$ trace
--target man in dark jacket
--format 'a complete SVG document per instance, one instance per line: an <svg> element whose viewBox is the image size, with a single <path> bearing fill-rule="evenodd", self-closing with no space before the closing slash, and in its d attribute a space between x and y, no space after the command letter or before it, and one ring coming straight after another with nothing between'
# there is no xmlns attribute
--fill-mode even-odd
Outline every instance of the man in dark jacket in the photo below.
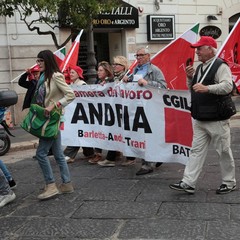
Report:
<svg viewBox="0 0 240 240"><path fill-rule="evenodd" d="M193 137L192 148L190 152L189 160L185 168L183 179L178 183L170 185L170 188L175 190L188 192L192 194L194 193L197 180L201 172L207 153L208 147L212 142L217 152L219 157L222 178L222 182L220 186L216 191L217 194L223 194L231 192L236 189L235 169L235 165L230 144L230 127L229 120L231 113L231 110L229 116L226 106L222 110L219 103L231 102L230 94L233 88L232 75L230 69L226 63L220 59L215 57L217 49L217 43L212 37L206 36L202 36L198 42L191 46L196 49L196 53L198 57L198 60L202 62L196 70L191 66L186 66L187 82L188 86L191 91L191 111L192 117L196 120L193 127L194 131Z"/></svg>

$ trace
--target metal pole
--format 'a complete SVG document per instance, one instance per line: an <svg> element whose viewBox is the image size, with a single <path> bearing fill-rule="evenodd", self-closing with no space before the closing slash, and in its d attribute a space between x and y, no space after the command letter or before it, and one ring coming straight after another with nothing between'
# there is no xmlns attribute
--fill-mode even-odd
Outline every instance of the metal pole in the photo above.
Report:
<svg viewBox="0 0 240 240"><path fill-rule="evenodd" d="M87 32L87 43L88 41L87 50L87 63L88 69L86 75L88 80L87 81L88 84L94 84L96 81L97 73L96 68L97 62L95 56L94 48L94 44L93 27L91 23L90 25Z"/></svg>

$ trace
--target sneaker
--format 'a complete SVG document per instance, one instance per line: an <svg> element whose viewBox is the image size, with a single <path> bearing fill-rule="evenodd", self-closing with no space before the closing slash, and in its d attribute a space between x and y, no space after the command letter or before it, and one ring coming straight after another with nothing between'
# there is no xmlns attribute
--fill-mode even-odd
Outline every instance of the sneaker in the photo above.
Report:
<svg viewBox="0 0 240 240"><path fill-rule="evenodd" d="M15 193L12 191L11 191L6 195L1 195L0 198L0 207L3 207L4 206L15 199L16 197Z"/></svg>
<svg viewBox="0 0 240 240"><path fill-rule="evenodd" d="M115 166L115 162L114 161L110 161L106 159L105 160L97 162L98 165L105 167L114 167Z"/></svg>
<svg viewBox="0 0 240 240"><path fill-rule="evenodd" d="M194 194L195 190L195 188L190 187L190 186L182 181L178 182L180 183L172 184L171 184L168 186L172 189L179 191L184 191L188 193Z"/></svg>
<svg viewBox="0 0 240 240"><path fill-rule="evenodd" d="M58 186L58 190L59 188L60 193L66 194L67 193L73 193L74 191L74 190L73 186L71 182L67 183L63 183Z"/></svg>
<svg viewBox="0 0 240 240"><path fill-rule="evenodd" d="M222 184L216 191L216 194L223 194L228 193L235 190L236 189L236 185L231 188L229 188L226 184Z"/></svg>
<svg viewBox="0 0 240 240"><path fill-rule="evenodd" d="M10 188L11 189L12 189L16 188L17 185L15 181L14 180L13 178L12 180L10 180L8 181Z"/></svg>
<svg viewBox="0 0 240 240"><path fill-rule="evenodd" d="M65 156L65 159L67 163L72 163L76 160L75 159L68 157L70 156Z"/></svg>

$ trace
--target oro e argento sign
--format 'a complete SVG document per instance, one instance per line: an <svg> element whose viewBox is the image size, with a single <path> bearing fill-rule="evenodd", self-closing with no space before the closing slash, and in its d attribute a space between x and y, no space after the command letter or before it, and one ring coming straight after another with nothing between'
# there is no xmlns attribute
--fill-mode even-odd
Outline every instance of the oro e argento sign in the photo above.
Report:
<svg viewBox="0 0 240 240"><path fill-rule="evenodd" d="M138 9L129 4L125 2L121 2L123 3L119 6L114 8L109 12L105 12L98 15L92 22L94 28L138 28L139 26L138 11Z"/></svg>

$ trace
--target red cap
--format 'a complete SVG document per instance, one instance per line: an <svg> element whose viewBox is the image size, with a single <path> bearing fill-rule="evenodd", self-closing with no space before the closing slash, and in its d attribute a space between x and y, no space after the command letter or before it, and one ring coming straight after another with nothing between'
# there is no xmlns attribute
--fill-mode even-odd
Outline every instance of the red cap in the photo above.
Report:
<svg viewBox="0 0 240 240"><path fill-rule="evenodd" d="M74 70L75 70L80 78L83 79L84 79L83 74L82 76L83 72L83 71L81 67L77 66L73 66L73 67L70 68Z"/></svg>
<svg viewBox="0 0 240 240"><path fill-rule="evenodd" d="M33 67L33 69L32 67L30 71L33 72L40 72L40 67L37 65Z"/></svg>
<svg viewBox="0 0 240 240"><path fill-rule="evenodd" d="M210 46L217 49L217 42L212 37L208 36L202 36L199 41L194 44L191 45L192 48L195 48L203 46Z"/></svg>

